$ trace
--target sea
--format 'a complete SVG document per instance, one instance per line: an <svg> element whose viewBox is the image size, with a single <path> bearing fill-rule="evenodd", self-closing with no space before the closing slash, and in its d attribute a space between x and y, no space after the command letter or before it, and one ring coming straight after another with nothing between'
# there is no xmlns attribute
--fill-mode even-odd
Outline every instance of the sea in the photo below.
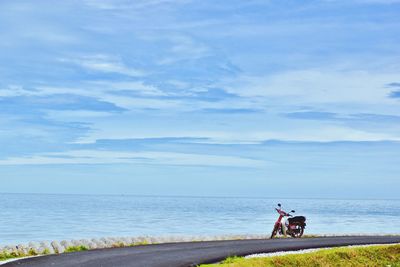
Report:
<svg viewBox="0 0 400 267"><path fill-rule="evenodd" d="M201 197L147 196L121 195L68 195L46 194L0 194L0 245L24 243L32 241L45 241L108 237L161 236L211 236L234 235L269 235L278 216L275 210L277 203L281 203L285 211L296 210L295 214L307 217L305 234L337 235L360 234L400 234L400 200L344 199L289 199L267 198Z"/></svg>

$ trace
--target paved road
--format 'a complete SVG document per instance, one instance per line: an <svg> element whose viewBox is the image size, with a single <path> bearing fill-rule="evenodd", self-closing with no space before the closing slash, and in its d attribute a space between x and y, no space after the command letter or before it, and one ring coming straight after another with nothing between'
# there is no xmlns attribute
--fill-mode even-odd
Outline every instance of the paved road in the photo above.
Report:
<svg viewBox="0 0 400 267"><path fill-rule="evenodd" d="M242 256L255 253L271 252L323 247L327 247L351 245L387 243L400 243L400 236L360 236L348 237L334 237L291 239L219 241L203 242L176 243L119 248L96 250L40 257L20 260L3 265L4 267L19 266L42 267L52 266L61 267L76 267L80 266L91 267L181 267L195 266L201 263L208 263L217 262L224 259L229 256L235 255Z"/></svg>

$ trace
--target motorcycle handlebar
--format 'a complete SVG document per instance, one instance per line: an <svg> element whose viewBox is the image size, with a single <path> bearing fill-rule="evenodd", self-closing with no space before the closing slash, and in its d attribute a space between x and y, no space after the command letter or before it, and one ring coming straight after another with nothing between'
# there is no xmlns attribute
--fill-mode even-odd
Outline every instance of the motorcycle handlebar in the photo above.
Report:
<svg viewBox="0 0 400 267"><path fill-rule="evenodd" d="M276 208L275 208L278 213L283 216L293 216L291 215L288 213L287 213L280 209Z"/></svg>
<svg viewBox="0 0 400 267"><path fill-rule="evenodd" d="M280 203L278 203L278 208L275 208L278 213L282 216L287 216L291 217L292 215L292 214L284 212L282 209L282 207ZM289 212L294 213L295 213L295 210L292 210Z"/></svg>

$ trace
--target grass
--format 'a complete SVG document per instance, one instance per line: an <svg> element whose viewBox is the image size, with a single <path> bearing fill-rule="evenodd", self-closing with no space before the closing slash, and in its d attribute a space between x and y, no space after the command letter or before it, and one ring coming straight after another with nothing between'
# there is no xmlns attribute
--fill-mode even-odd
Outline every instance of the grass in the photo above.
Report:
<svg viewBox="0 0 400 267"><path fill-rule="evenodd" d="M69 253L67 252L72 252L85 251L89 249L86 246L82 245L78 246L71 246L67 248L66 248L64 252Z"/></svg>
<svg viewBox="0 0 400 267"><path fill-rule="evenodd" d="M157 243L151 243L146 240L144 240L142 241L133 243L130 245L128 245L132 247L133 246L139 246L144 245L155 244Z"/></svg>
<svg viewBox="0 0 400 267"><path fill-rule="evenodd" d="M45 250L40 253L38 253L35 249L31 248L26 252L25 252L18 250L17 249L11 252L1 251L0 252L0 261L17 258L32 256L42 255L46 255L50 254L50 250L46 248ZM133 246L146 245L151 244L149 241L145 240L138 242L128 245L124 245L124 243L120 242L113 243L110 247L111 248L124 247ZM79 246L71 246L67 247L64 251L64 253L76 252L89 250L90 249L86 246L82 245L77 245ZM55 254L59 254L58 250L55 249Z"/></svg>
<svg viewBox="0 0 400 267"><path fill-rule="evenodd" d="M231 257L219 264L200 265L203 267L288 267L327 267L346 266L350 267L363 266L371 266L400 267L400 245L382 245L380 246L376 246L352 248L337 248L302 254L295 254L271 257L246 259L242 257Z"/></svg>
<svg viewBox="0 0 400 267"><path fill-rule="evenodd" d="M0 252L0 261L16 258L23 257L31 256L35 256L39 254L34 250L32 249L28 249L30 250L26 253L25 253L21 251L3 252ZM46 250L42 253L45 254L49 254L49 252L50 251Z"/></svg>
<svg viewBox="0 0 400 267"><path fill-rule="evenodd" d="M16 252L6 253L8 252L0 252L0 261L9 259L19 257L23 257L19 255L20 254Z"/></svg>
<svg viewBox="0 0 400 267"><path fill-rule="evenodd" d="M0 252L0 261L17 258L32 256L42 255L46 255L50 254L50 250L46 248L40 253L38 253L35 249L31 248L26 252L24 252L19 250L15 250L11 252ZM82 245L78 246L71 246L66 249L65 252L71 252L84 251L89 249L85 246Z"/></svg>
<svg viewBox="0 0 400 267"><path fill-rule="evenodd" d="M24 252L19 250L17 250L10 252L0 251L0 261L16 258L22 257L35 256L39 254L33 249L29 249L29 251L28 252ZM45 251L41 254L49 254L49 251L47 250L43 250Z"/></svg>

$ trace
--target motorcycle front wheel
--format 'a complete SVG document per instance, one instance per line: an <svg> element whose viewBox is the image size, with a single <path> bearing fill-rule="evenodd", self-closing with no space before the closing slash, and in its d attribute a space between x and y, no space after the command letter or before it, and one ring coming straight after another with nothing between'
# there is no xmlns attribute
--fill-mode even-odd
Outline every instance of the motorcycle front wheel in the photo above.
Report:
<svg viewBox="0 0 400 267"><path fill-rule="evenodd" d="M275 237L278 231L278 227L274 226L273 230L272 231L270 239L271 237L271 239Z"/></svg>

